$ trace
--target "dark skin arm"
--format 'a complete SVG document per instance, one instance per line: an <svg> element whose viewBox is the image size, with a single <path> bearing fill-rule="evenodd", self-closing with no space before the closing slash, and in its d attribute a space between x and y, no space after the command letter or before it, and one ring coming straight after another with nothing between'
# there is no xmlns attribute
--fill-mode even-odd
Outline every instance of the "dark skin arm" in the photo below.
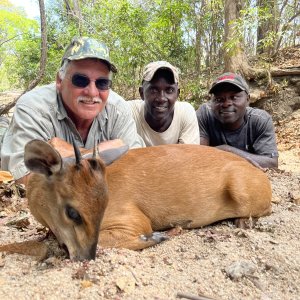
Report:
<svg viewBox="0 0 300 300"><path fill-rule="evenodd" d="M62 158L70 157L74 156L74 150L73 145L57 137L55 137L50 140L47 142L51 145L59 152ZM123 141L120 139L114 139L116 140L105 141L98 144L98 148L100 152L108 149L120 147L124 145ZM31 174L30 173L17 180L16 181L17 184L22 184L27 185ZM93 153L93 149L91 149L79 148L82 155L89 153Z"/></svg>
<svg viewBox="0 0 300 300"><path fill-rule="evenodd" d="M262 169L269 168L277 168L278 166L278 157L274 157L272 158L267 156L254 154L244 151L228 145L220 145L215 148L217 148L221 150L233 153L240 156L244 158L253 164L253 165ZM209 140L201 136L200 140L200 144L209 146Z"/></svg>

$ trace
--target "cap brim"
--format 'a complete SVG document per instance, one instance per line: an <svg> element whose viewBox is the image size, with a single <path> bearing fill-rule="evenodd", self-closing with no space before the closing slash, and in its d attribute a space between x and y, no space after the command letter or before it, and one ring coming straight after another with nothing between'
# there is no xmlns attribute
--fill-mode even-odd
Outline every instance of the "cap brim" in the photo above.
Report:
<svg viewBox="0 0 300 300"><path fill-rule="evenodd" d="M236 83L231 82L233 81L228 80L224 80L220 82L219 82L212 86L210 90L209 89L209 94L215 93L214 92L215 90L223 84L226 83L228 83L239 88L240 89L242 90L240 91L246 91L248 94L248 91L243 87Z"/></svg>
<svg viewBox="0 0 300 300"><path fill-rule="evenodd" d="M117 73L117 69L114 64L105 59L97 57L98 56L92 55L89 55L85 56L75 56L68 58L65 59L72 60L78 60L91 58L95 58L100 60L104 62L109 67L110 71L114 72L112 73Z"/></svg>
<svg viewBox="0 0 300 300"><path fill-rule="evenodd" d="M177 81L174 73L174 70L171 68L167 66L158 66L160 67L156 68L150 72L147 76L142 79L145 81L146 81L150 82L153 78L155 74L158 70L163 69L169 70L172 74L173 75L174 83L178 83L178 79Z"/></svg>

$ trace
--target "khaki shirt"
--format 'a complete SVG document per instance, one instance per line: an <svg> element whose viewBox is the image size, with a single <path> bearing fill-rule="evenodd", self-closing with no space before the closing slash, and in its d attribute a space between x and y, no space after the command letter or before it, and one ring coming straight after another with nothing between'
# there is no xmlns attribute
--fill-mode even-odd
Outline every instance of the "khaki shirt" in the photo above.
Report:
<svg viewBox="0 0 300 300"><path fill-rule="evenodd" d="M74 136L77 146L89 149L93 147L95 138L100 141L120 139L131 148L143 147L144 144L141 138L137 133L135 123L131 115L130 108L125 100L114 91L110 90L108 100L106 105L102 112L95 118L91 126L86 142L84 144L80 135L71 119L68 116L61 100L57 94L55 84L51 84L33 90L23 95L16 104L12 120L4 137L1 152L1 169L10 171L16 180L29 173L24 163L24 148L27 142L36 139L47 141L55 137L58 137L70 143L72 142L72 135Z"/></svg>
<svg viewBox="0 0 300 300"><path fill-rule="evenodd" d="M173 120L168 129L163 132L157 132L152 129L146 121L144 115L144 100L133 100L128 102L131 107L133 117L136 123L138 133L143 139L147 147L148 146L152 146L166 144L200 144L200 140L199 129L196 114L194 109L191 104L187 102L183 102L175 101Z"/></svg>

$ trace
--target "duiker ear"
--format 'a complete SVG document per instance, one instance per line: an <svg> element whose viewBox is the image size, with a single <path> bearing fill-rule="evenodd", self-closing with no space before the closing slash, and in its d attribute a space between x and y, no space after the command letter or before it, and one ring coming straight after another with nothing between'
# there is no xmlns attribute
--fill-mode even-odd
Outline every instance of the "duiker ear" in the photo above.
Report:
<svg viewBox="0 0 300 300"><path fill-rule="evenodd" d="M129 149L128 145L126 145L119 147L106 150L99 152L99 155L101 159L104 163L107 166L114 162L114 161L118 159L122 156L127 153ZM83 155L84 160L85 159L93 157L92 156L92 154L88 153L90 154Z"/></svg>
<svg viewBox="0 0 300 300"><path fill-rule="evenodd" d="M26 144L24 154L24 160L26 166L30 171L43 174L47 176L60 172L62 168L62 159L59 153L50 145L46 142L41 140L32 140Z"/></svg>

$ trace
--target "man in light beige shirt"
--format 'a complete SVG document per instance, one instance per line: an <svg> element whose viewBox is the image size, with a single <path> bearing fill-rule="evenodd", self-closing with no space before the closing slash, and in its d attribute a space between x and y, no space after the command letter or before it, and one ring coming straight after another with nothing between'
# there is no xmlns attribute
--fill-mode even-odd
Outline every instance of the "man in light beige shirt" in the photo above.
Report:
<svg viewBox="0 0 300 300"><path fill-rule="evenodd" d="M150 63L145 67L142 80L142 85L139 89L140 95L142 100L136 100L128 101L131 107L133 117L136 123L138 133L143 139L147 147L164 144L200 144L198 124L195 111L190 103L177 101L180 92L179 85L179 73L177 68L165 61L158 61Z"/></svg>

